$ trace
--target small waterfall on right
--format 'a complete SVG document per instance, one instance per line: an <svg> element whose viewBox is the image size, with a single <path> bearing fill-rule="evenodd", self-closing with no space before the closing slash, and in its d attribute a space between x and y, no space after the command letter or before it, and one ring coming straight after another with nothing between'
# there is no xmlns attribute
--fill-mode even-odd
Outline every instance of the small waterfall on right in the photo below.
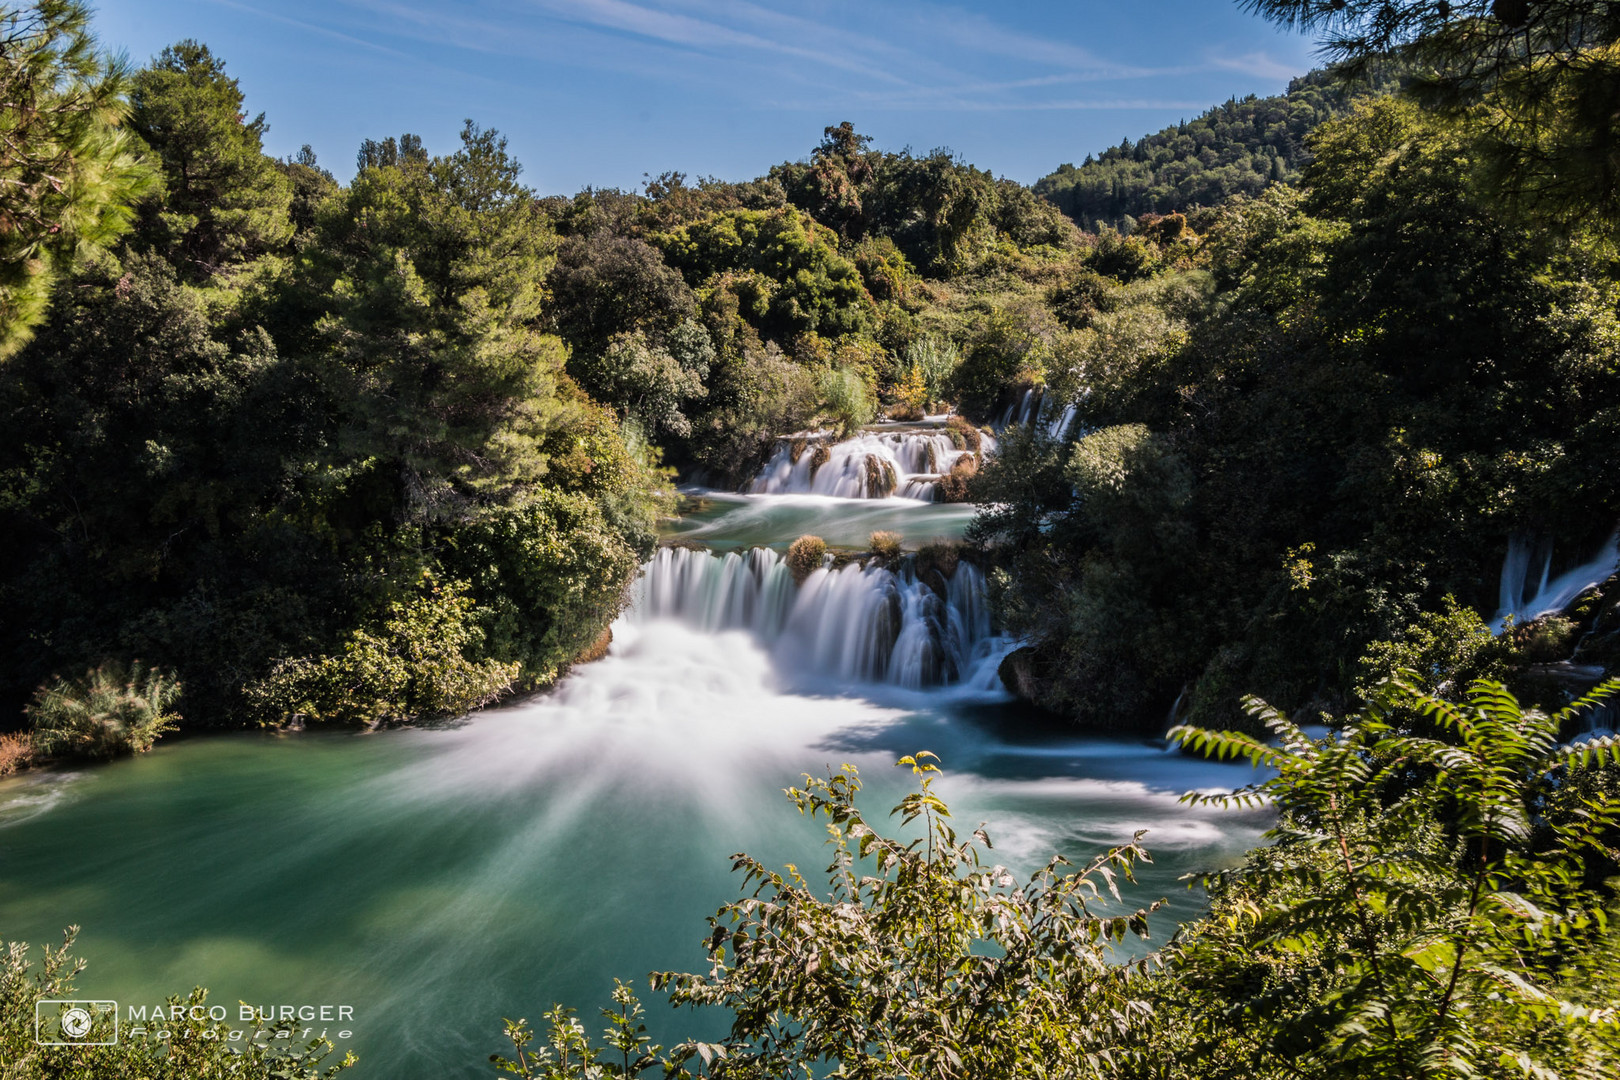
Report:
<svg viewBox="0 0 1620 1080"><path fill-rule="evenodd" d="M1509 620L1518 625L1564 610L1584 591L1603 582L1620 568L1620 531L1616 531L1593 558L1552 578L1552 543L1522 531L1510 536L1499 583L1499 608L1492 625L1498 634L1507 627ZM1529 591L1533 577L1536 583L1533 592Z"/></svg>
<svg viewBox="0 0 1620 1080"><path fill-rule="evenodd" d="M706 631L743 630L750 632L790 671L822 673L846 681L885 683L910 688L963 684L982 690L994 689L995 665L1011 643L993 633L983 573L973 564L960 560L948 577L937 571L919 577L914 560L904 559L893 569L875 562L822 566L797 586L781 557L764 547L719 555L695 549L664 548L648 563L636 585L627 618L634 622L672 618Z"/></svg>

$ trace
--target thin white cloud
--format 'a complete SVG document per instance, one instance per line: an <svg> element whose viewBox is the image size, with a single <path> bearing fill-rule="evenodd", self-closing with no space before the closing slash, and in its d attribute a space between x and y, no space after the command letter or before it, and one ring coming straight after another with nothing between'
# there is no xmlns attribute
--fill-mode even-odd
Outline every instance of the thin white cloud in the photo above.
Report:
<svg viewBox="0 0 1620 1080"><path fill-rule="evenodd" d="M788 12L765 0L489 0L476 6L421 0L338 0L329 10L340 27L316 26L250 7L239 0L211 0L396 55L406 54L377 42L391 39L433 44L441 50L437 66L456 63L441 52L444 47L690 88L701 85L719 101L743 108L800 108L782 100L814 95L814 108L939 109L991 112L1200 109L1201 103L1128 92L1146 80L1230 70L1267 78L1287 77L1296 71L1262 51L1230 56L1212 52L1191 66L1147 67L1101 56L1078 43L1031 35L988 16L928 0L888 0L852 16L853 4L802 3ZM1095 95L1074 92L1084 83L1098 88ZM489 73L473 68L466 75L487 78Z"/></svg>
<svg viewBox="0 0 1620 1080"><path fill-rule="evenodd" d="M1288 79L1303 73L1296 66L1275 60L1264 51L1256 51L1237 56L1208 55L1207 59L1209 64L1215 68L1240 72L1270 79Z"/></svg>

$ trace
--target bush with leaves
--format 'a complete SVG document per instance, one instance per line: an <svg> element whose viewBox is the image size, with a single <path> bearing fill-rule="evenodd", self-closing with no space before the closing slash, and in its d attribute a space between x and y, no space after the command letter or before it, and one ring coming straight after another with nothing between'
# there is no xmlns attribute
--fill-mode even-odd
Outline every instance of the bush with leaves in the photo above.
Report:
<svg viewBox="0 0 1620 1080"><path fill-rule="evenodd" d="M42 1045L36 1042L36 1005L41 1002L58 1003L74 997L74 980L86 963L70 954L78 927L68 927L61 947L45 946L38 966L30 962L28 945L18 942L0 942L0 1072L8 1080L330 1080L357 1061L351 1053L331 1065L332 1044L324 1039L295 1043L292 1029L275 1029L268 1021L237 1030L222 1022L189 1020L175 1026L188 1035L160 1039L151 1034L137 1036L126 1029L112 1045ZM189 1009L205 1004L207 991L198 987L184 997L170 996L168 1007Z"/></svg>
<svg viewBox="0 0 1620 1080"><path fill-rule="evenodd" d="M859 374L849 369L832 368L823 372L816 380L824 421L846 437L877 416L878 408L869 387Z"/></svg>
<svg viewBox="0 0 1620 1080"><path fill-rule="evenodd" d="M1188 795L1186 801L1243 806L1269 802L1280 813L1271 848L1260 849L1241 867L1204 878L1215 902L1212 915L1180 933L1171 953L1177 982L1165 997L1177 1022L1205 1036L1182 1047L1199 1066L1175 1075L1329 1077L1609 1076L1620 1061L1620 1011L1568 973L1593 967L1611 897L1590 879L1589 862L1610 863L1620 826L1620 799L1592 794L1581 778L1620 767L1620 740L1613 736L1560 745L1558 731L1571 717L1620 692L1615 680L1555 715L1524 709L1501 684L1480 679L1453 703L1396 680L1386 683L1365 710L1327 738L1313 739L1275 710L1254 698L1248 704L1274 740L1184 727L1171 732L1173 741L1216 758L1243 758L1273 775L1230 795ZM1424 719L1422 735L1404 728L1413 714Z"/></svg>
<svg viewBox="0 0 1620 1080"><path fill-rule="evenodd" d="M1120 902L1116 879L1132 880L1133 866L1148 856L1136 841L1110 850L1076 871L1056 856L1021 885L1005 867L984 863L991 843L982 827L959 839L945 804L933 791L934 756L925 752L900 759L921 781L893 810L905 826L920 822L923 835L910 841L879 834L855 803L861 782L853 765L787 792L801 814L826 817L832 855L824 896L791 866L781 875L745 854L734 858L749 893L711 918L707 974L657 973L653 985L669 990L672 1003L722 1007L735 1014L729 1035L717 1044L686 1042L672 1051L677 1064L701 1057L713 1077L811 1077L832 1064L847 1077L1106 1076L1134 1057L1134 1039L1150 1012L1133 987L1151 962L1115 963L1111 946L1132 934L1146 938L1151 907L1129 911Z"/></svg>
<svg viewBox="0 0 1620 1080"><path fill-rule="evenodd" d="M426 576L419 594L392 602L378 625L354 630L339 653L282 660L268 676L245 690L251 714L262 723L273 724L299 719L327 723L383 724L455 716L490 703L509 689L519 673L521 665L494 660L474 661L467 656L481 644L484 633L474 620L473 603L463 582L440 584Z"/></svg>
<svg viewBox="0 0 1620 1080"><path fill-rule="evenodd" d="M719 1042L686 1041L665 1053L645 1036L639 1003L623 983L615 989L604 1046L594 1045L567 1009L547 1013L548 1044L537 1053L526 1050L534 1035L526 1021L506 1021L516 1058L493 1058L504 1071L520 1077L629 1079L655 1067L668 1077L708 1076L715 1078L802 1080L827 1075L873 1080L900 1077L958 1080L981 1077L1105 1077L1142 1063L1137 1049L1152 1015L1139 990L1154 961L1119 962L1113 947L1130 936L1148 937L1148 918L1158 905L1130 910L1117 888L1148 855L1135 841L1101 854L1079 869L1055 856L1021 884L1007 868L984 861L992 845L982 827L959 839L946 805L933 790L936 756L923 752L900 759L921 781L891 812L923 833L909 840L878 833L856 804L861 782L853 765L786 791L802 815L826 818L832 857L825 891L815 888L791 864L782 875L743 853L733 857L747 894L710 919L707 973L656 972L653 987L668 991L672 1004L718 1007L734 1015L730 1033Z"/></svg>
<svg viewBox="0 0 1620 1080"><path fill-rule="evenodd" d="M39 688L25 711L32 725L32 751L42 757L79 758L104 758L147 751L164 732L174 729L179 716L170 709L180 694L181 685L166 671L147 669L137 661L127 667L112 662L89 670L81 679L60 679Z"/></svg>

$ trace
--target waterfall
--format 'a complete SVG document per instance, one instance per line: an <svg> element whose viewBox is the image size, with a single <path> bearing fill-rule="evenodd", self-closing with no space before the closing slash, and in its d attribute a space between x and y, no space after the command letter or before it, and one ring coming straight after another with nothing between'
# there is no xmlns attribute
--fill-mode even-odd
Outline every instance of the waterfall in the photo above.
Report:
<svg viewBox="0 0 1620 1080"><path fill-rule="evenodd" d="M1058 410L1055 400L1049 400L1045 389L1030 388L1026 390L1017 403L1009 405L992 429L999 433L1016 424L1026 426L1039 423L1049 439L1060 440L1065 438L1073 424L1078 411L1077 403L1068 403Z"/></svg>
<svg viewBox="0 0 1620 1080"><path fill-rule="evenodd" d="M797 588L779 554L763 548L720 556L702 550L666 548L659 551L636 584L627 618L637 623L672 618L708 631L743 630L753 634L788 670L816 672L851 681L888 683L909 688L965 683L989 688L1004 640L993 635L982 571L968 562L960 562L941 595L919 578L910 559L893 570L873 563L818 568Z"/></svg>
<svg viewBox="0 0 1620 1080"><path fill-rule="evenodd" d="M1026 389L1018 402L1008 407L992 428L999 433L1016 424L1027 425L1038 417L1044 398L1044 390L1033 388Z"/></svg>
<svg viewBox="0 0 1620 1080"><path fill-rule="evenodd" d="M1077 405L1072 403L1065 406L1058 416L1054 417L1047 425L1047 431L1048 437L1056 441L1062 441L1073 423L1077 410Z"/></svg>
<svg viewBox="0 0 1620 1080"><path fill-rule="evenodd" d="M864 432L840 443L802 437L780 440L771 458L749 487L753 494L814 494L850 498L882 498L895 496L933 502L936 493L934 482L968 451L955 448L949 435L937 429L884 432Z"/></svg>
<svg viewBox="0 0 1620 1080"><path fill-rule="evenodd" d="M1620 568L1620 531L1609 538L1594 558L1569 570L1555 578L1551 578L1552 552L1550 543L1538 543L1530 534L1516 533L1510 537L1499 584L1499 608L1492 628L1500 633L1511 619L1513 623L1520 625L1545 615L1561 612L1584 591L1603 582ZM1536 590L1527 596L1533 568L1539 561Z"/></svg>

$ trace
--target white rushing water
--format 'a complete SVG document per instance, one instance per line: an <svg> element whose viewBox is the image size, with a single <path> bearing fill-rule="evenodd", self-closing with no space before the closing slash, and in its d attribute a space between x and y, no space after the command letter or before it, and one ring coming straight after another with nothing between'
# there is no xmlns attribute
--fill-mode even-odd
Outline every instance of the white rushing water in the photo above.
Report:
<svg viewBox="0 0 1620 1080"><path fill-rule="evenodd" d="M895 497L932 501L936 496L935 482L972 450L957 449L948 433L938 428L887 432L871 430L835 444L822 434L780 440L773 455L749 487L754 494L813 494L851 498L876 498ZM826 460L818 462L821 449L825 450ZM994 441L980 435L992 446Z"/></svg>
<svg viewBox="0 0 1620 1080"><path fill-rule="evenodd" d="M956 684L967 690L1003 697L995 669L1013 642L993 634L982 572L970 563L961 561L948 578L941 574L922 581L909 558L893 570L873 563L822 566L797 587L781 556L765 548L723 554L680 548L661 548L637 583L628 621L638 624L670 618L709 632L745 630L775 655L781 667L801 679L829 677L845 682L885 683L911 689Z"/></svg>
<svg viewBox="0 0 1620 1080"><path fill-rule="evenodd" d="M1492 628L1499 633L1511 622L1520 625L1546 615L1563 611L1584 591L1603 582L1620 568L1620 533L1613 534L1593 558L1555 577L1551 576L1553 553L1551 543L1523 533L1517 533L1510 537L1499 584L1499 608ZM1531 592L1532 579L1536 585Z"/></svg>

